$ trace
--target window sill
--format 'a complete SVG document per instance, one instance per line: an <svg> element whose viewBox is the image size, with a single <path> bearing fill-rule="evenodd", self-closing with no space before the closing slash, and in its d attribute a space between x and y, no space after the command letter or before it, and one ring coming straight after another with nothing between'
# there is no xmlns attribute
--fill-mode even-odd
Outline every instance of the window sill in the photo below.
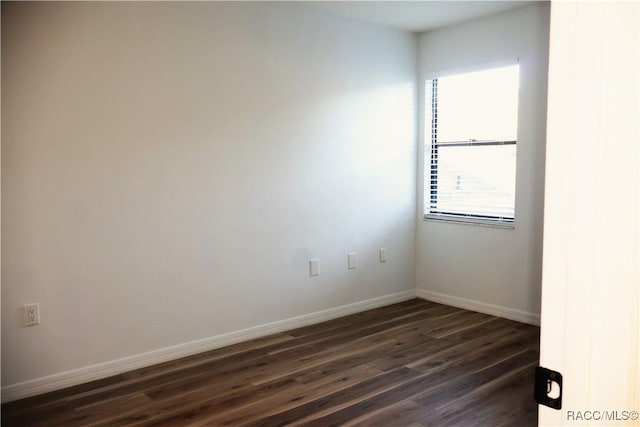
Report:
<svg viewBox="0 0 640 427"><path fill-rule="evenodd" d="M486 220L470 218L462 218L453 216L439 215L424 215L423 220L428 221L450 223L454 223L459 224L494 228L511 229L515 229L514 222L510 222L495 220Z"/></svg>

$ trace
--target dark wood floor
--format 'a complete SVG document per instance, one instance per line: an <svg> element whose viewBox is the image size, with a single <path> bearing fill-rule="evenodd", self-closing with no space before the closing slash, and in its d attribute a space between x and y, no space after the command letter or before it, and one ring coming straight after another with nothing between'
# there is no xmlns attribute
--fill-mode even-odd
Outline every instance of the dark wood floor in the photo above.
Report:
<svg viewBox="0 0 640 427"><path fill-rule="evenodd" d="M533 401L533 368L538 362L539 328L473 312L415 299L409 301L274 335L43 395L2 405L2 426L145 425L169 426L194 425L225 426L268 426L291 425L318 426L346 425L369 426L537 426L537 406Z"/></svg>

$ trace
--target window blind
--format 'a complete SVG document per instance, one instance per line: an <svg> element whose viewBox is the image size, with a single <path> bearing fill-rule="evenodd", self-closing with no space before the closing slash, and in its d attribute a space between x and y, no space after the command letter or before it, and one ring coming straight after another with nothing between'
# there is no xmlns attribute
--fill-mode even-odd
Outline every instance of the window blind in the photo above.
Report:
<svg viewBox="0 0 640 427"><path fill-rule="evenodd" d="M425 182L425 218L483 221L513 222L515 217L516 137L517 117L518 65L425 81L426 83L426 119L430 121L429 144L425 148Z"/></svg>

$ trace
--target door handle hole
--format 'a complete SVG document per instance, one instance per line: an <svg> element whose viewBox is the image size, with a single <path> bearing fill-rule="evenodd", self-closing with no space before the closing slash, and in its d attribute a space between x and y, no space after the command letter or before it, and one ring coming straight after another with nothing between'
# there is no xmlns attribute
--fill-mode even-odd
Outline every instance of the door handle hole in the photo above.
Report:
<svg viewBox="0 0 640 427"><path fill-rule="evenodd" d="M547 396L552 399L557 399L560 395L560 387L558 383L552 380L548 380L547 383Z"/></svg>

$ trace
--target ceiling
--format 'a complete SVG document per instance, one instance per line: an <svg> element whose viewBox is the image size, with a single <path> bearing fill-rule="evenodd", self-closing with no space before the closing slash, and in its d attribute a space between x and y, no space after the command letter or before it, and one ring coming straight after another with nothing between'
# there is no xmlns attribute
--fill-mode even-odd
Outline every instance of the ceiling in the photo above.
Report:
<svg viewBox="0 0 640 427"><path fill-rule="evenodd" d="M473 19L498 13L504 11L518 8L532 4L537 1L441 1L313 1L304 3L331 13L367 22L415 32L422 32Z"/></svg>

